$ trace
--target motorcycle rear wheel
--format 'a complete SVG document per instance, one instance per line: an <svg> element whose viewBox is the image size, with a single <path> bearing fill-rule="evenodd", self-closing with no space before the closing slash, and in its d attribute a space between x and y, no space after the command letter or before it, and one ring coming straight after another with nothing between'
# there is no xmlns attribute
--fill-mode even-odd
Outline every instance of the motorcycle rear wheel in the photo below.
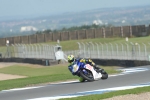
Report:
<svg viewBox="0 0 150 100"><path fill-rule="evenodd" d="M102 75L101 79L107 79L108 78L108 74L103 68L102 71L100 71ZM99 67L98 69L100 69Z"/></svg>
<svg viewBox="0 0 150 100"><path fill-rule="evenodd" d="M107 79L108 78L108 74L105 72L106 73L102 73L102 75L101 79Z"/></svg>

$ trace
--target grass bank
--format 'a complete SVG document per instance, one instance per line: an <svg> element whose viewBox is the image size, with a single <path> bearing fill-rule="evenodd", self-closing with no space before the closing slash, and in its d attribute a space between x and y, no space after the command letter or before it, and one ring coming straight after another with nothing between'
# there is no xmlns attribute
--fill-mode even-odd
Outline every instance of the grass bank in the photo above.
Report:
<svg viewBox="0 0 150 100"><path fill-rule="evenodd" d="M101 38L87 39L76 40L64 41L60 41L60 45L61 45L63 50L65 51L68 50L78 50L78 46L77 42L84 42L82 43L87 42L93 42L100 43L98 42L104 43L129 43L130 45L130 42L135 43L146 43L144 44L149 45L148 42L150 40L150 36L145 36L147 37L139 37L129 38L128 41L129 42L127 42L125 38ZM7 50L6 46L1 46L0 48L0 52L5 53L6 53L6 48ZM53 42L39 43L37 44L49 44L56 45L57 43L57 41L55 41Z"/></svg>
<svg viewBox="0 0 150 100"><path fill-rule="evenodd" d="M144 43L148 46L149 46L148 41L150 40L150 36L145 36L147 37L139 37L129 38L127 42L125 38L102 38L88 39L77 40L65 41L60 41L60 45L62 46L62 49L66 51L67 50L78 50L78 46L77 42L81 42L79 43L83 42L83 43L87 42L91 42L96 43L94 42L99 43L113 43L111 44L120 43L126 43L130 44L130 42L135 43L140 43L138 44ZM56 42L49 42L45 44L53 44L54 45L58 43Z"/></svg>
<svg viewBox="0 0 150 100"><path fill-rule="evenodd" d="M15 65L7 67L2 68L0 69L0 73L16 75L20 75L27 76L26 78L15 79L0 81L0 90L4 90L9 89L23 87L35 85L46 83L53 82L63 81L77 79L79 78L77 76L73 76L69 71L67 67L68 64L63 64L52 66L42 66L38 67L30 65L22 65L18 64L20 65ZM120 73L114 69L116 69L116 67L112 67L104 66L106 67L101 66L108 72L108 74Z"/></svg>

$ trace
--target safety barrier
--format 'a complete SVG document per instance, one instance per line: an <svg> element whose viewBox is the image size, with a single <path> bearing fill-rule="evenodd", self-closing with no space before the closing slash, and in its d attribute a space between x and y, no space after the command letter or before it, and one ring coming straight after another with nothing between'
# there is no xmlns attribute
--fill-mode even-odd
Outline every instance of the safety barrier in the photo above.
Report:
<svg viewBox="0 0 150 100"><path fill-rule="evenodd" d="M10 47L11 49L11 57L18 58L29 58L44 59L55 59L54 50L54 45L50 45L36 44L15 44Z"/></svg>
<svg viewBox="0 0 150 100"><path fill-rule="evenodd" d="M99 59L110 59L127 60L137 60L146 61L150 61L150 43L134 43L130 42L118 43L94 43L90 42L82 43L84 42L79 43L78 41L79 50L80 54L80 57L84 58Z"/></svg>

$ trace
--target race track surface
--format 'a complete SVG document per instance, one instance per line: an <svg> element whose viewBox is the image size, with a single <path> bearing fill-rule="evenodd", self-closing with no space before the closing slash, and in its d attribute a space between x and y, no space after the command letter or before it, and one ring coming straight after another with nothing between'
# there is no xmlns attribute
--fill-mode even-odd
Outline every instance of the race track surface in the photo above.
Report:
<svg viewBox="0 0 150 100"><path fill-rule="evenodd" d="M42 86L32 87L23 88L19 89L5 90L0 92L0 100L39 100L35 98L50 97L59 96L63 95L74 94L81 92L98 90L103 89L118 87L135 85L140 84L146 83L150 83L150 77L149 79L150 73L150 66L141 66L143 67L138 67L132 68L134 67L127 69L123 69L124 71L125 72L119 75L112 75L106 80L102 80L91 82L87 82L81 83L77 81L65 83L51 84ZM41 100L43 99L38 99Z"/></svg>

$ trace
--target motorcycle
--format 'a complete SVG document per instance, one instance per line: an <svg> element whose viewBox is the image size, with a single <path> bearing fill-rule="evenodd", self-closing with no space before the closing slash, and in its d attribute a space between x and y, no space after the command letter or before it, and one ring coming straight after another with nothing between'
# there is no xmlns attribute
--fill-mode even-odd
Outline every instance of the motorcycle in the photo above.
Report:
<svg viewBox="0 0 150 100"><path fill-rule="evenodd" d="M108 76L107 72L103 70L104 71L99 71L99 72L94 69L94 67L89 64L86 64L82 62L77 61L79 62L74 62L74 64L72 64L72 68L74 68L72 70L74 74L82 78L83 79L82 82L87 81L85 80L89 81L93 81L101 79L107 79L108 77Z"/></svg>

